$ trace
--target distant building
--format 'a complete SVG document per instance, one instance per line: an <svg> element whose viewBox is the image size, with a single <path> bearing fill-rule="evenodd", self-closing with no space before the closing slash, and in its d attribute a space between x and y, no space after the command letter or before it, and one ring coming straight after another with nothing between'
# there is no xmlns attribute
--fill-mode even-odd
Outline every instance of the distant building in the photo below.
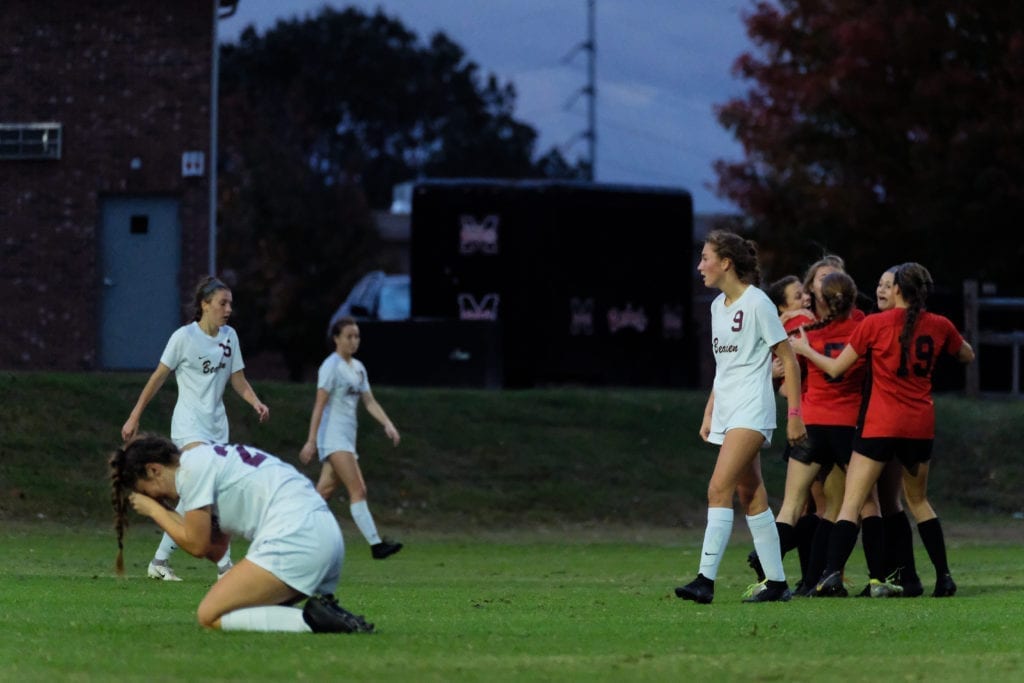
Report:
<svg viewBox="0 0 1024 683"><path fill-rule="evenodd" d="M171 330L181 324L194 282L211 268L210 200L215 154L211 154L211 94L217 13L232 13L237 0L179 0L168 2L52 0L48 2L5 2L0 17L0 305L4 318L0 339L0 368L74 370L153 367Z"/></svg>

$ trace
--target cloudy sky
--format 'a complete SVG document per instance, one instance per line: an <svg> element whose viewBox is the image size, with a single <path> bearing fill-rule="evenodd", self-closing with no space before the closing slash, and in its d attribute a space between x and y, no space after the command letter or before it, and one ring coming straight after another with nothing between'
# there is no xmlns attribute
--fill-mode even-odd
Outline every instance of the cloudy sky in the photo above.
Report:
<svg viewBox="0 0 1024 683"><path fill-rule="evenodd" d="M751 47L739 14L751 0L595 0L597 60L597 181L687 188L693 194L696 213L734 211L734 205L715 196L708 186L714 179L711 162L718 158L739 159L743 150L714 120L713 106L745 91L745 84L729 74L734 59ZM233 41L249 23L262 33L278 19L313 15L325 4L338 8L353 5L369 13L379 8L418 34L424 43L434 32L443 31L485 72L494 72L502 81L511 81L518 91L516 117L538 129L540 152L559 145L570 158L587 153L586 141L578 137L587 126L587 100L579 92L586 84L586 52L576 49L587 37L588 0L388 0L345 2L317 0L240 0L237 13L220 24L221 41Z"/></svg>

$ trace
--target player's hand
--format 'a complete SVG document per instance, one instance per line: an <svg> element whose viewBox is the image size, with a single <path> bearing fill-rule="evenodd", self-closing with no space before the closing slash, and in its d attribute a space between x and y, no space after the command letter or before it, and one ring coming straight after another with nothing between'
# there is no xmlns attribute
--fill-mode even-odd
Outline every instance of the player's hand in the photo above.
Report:
<svg viewBox="0 0 1024 683"><path fill-rule="evenodd" d="M788 441L791 445L802 444L807 440L807 431L801 416L797 415L788 416L787 423L787 437Z"/></svg>
<svg viewBox="0 0 1024 683"><path fill-rule="evenodd" d="M138 430L138 419L131 417L130 416L121 429L121 434L123 441L127 442L135 436Z"/></svg>
<svg viewBox="0 0 1024 683"><path fill-rule="evenodd" d="M800 355L807 356L810 350L810 348L804 328L801 325L796 334L789 335L789 342L794 352Z"/></svg>
<svg viewBox="0 0 1024 683"><path fill-rule="evenodd" d="M385 426L385 433L387 437L391 440L394 446L398 445L400 441L400 435L398 431L394 426L395 425L389 423L389 424Z"/></svg>
<svg viewBox="0 0 1024 683"><path fill-rule="evenodd" d="M306 465L310 463L317 452L317 448L315 443L311 441L307 441L303 446L300 452L299 457L302 464Z"/></svg>
<svg viewBox="0 0 1024 683"><path fill-rule="evenodd" d="M708 441L711 429L711 422L710 417L705 417L702 422L699 432L701 439L706 442Z"/></svg>
<svg viewBox="0 0 1024 683"><path fill-rule="evenodd" d="M128 497L130 503L135 511L140 514L151 518L157 509L163 506L154 499L142 493L132 492Z"/></svg>
<svg viewBox="0 0 1024 683"><path fill-rule="evenodd" d="M263 423L269 420L270 414L269 407L263 403L259 401L255 404L254 409L258 415L258 419L259 423Z"/></svg>

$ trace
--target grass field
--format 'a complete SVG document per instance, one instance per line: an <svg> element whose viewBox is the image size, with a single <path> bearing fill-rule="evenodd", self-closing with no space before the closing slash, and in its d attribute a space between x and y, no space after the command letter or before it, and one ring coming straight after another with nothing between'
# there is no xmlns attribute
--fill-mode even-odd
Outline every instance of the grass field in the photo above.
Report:
<svg viewBox="0 0 1024 683"><path fill-rule="evenodd" d="M377 624L378 633L367 636L296 636L205 632L195 625L194 610L216 573L212 565L178 552L172 561L184 583L161 583L143 577L158 538L155 527L136 518L127 538L128 577L116 579L105 457L144 381L144 374L0 373L0 681L166 681L197 680L508 681L1024 681L1024 504L1019 493L1024 485L1024 402L972 401L950 395L937 398L938 428L931 496L945 522L951 567L961 591L951 600L795 600L787 604L743 605L740 597L751 577L745 561L751 542L743 521L737 521L712 606L700 606L675 599L672 589L696 573L704 520L704 494L715 452L696 438L705 392L556 389L504 392L376 387L375 393L404 434L400 448L391 448L364 413L359 442L372 505L382 531L406 542L406 550L385 562L373 562L342 501L332 501L349 548L340 593L341 603ZM233 439L258 445L293 463L308 426L311 386L253 382L273 416L261 426L229 391L227 399ZM143 429L165 430L176 391L168 385L145 412ZM772 505L777 508L784 472L776 444L762 459ZM855 591L865 582L863 554L856 550L847 569ZM931 566L915 536L918 568L930 592ZM790 576L797 574L794 555L786 560ZM233 556L242 557L245 543L235 542Z"/></svg>
<svg viewBox="0 0 1024 683"><path fill-rule="evenodd" d="M745 605L739 600L749 576L744 560L749 535L737 527L718 583L715 603L705 607L675 599L671 589L695 572L700 538L658 531L622 533L622 538L594 540L592 532L488 534L476 539L431 533L409 539L408 549L385 562L373 562L360 538L346 528L348 553L340 595L342 603L378 624L374 635L293 635L202 632L194 623L194 609L216 573L213 565L178 554L175 564L186 581L175 584L141 578L157 537L153 527L141 524L132 528L127 544L128 579L115 579L111 569L115 545L109 529L18 523L0 531L4 559L0 590L0 679L6 681L321 680L382 681L813 681L1016 681L1024 678L1024 591L1021 586L1021 548L1011 543L976 543L952 528L950 553L961 591L954 599L797 599L785 604ZM859 589L864 573L858 550L847 570ZM927 558L918 557L923 577L929 578Z"/></svg>

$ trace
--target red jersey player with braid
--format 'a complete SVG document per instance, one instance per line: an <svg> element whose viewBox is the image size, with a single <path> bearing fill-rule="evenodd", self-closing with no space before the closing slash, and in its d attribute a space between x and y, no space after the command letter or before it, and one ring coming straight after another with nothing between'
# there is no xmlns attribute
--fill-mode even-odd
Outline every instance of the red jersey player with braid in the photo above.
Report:
<svg viewBox="0 0 1024 683"><path fill-rule="evenodd" d="M909 501L926 491L935 427L935 415L932 397L932 371L940 354L949 354L964 363L973 361L975 353L948 318L925 311L925 304L933 283L930 273L919 263L904 263L895 271L893 293L896 308L867 316L853 333L848 344L836 358L830 358L812 349L804 333L793 339L793 349L834 378L842 375L862 356L870 352L872 383L861 432L856 439L847 474L846 489L838 520L830 535L826 571L814 590L816 596L832 594L842 583L842 570L856 542L858 532L857 521L863 506L888 461L896 459L905 467L904 479ZM929 504L917 517L920 536L936 571L935 598L955 595L956 587L949 569L941 523Z"/></svg>

